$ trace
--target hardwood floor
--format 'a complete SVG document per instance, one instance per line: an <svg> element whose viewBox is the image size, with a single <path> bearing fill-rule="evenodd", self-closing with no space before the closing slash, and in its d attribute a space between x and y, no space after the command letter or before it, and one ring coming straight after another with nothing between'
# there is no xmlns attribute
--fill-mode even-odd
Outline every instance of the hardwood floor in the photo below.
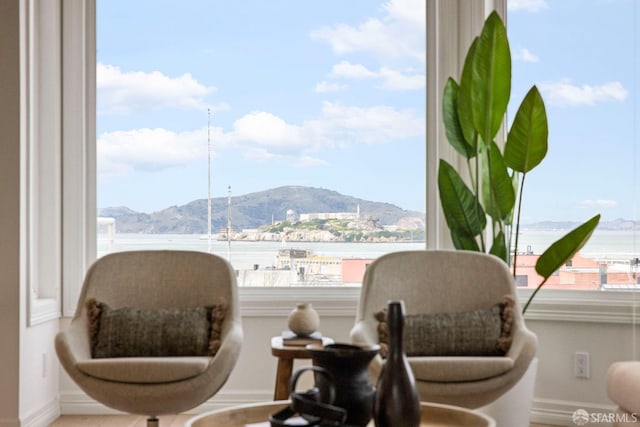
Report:
<svg viewBox="0 0 640 427"><path fill-rule="evenodd" d="M146 417L134 415L104 415L98 416L76 415L64 415L54 422L50 427L146 427ZM183 427L187 420L195 415L167 415L159 417L161 427Z"/></svg>
<svg viewBox="0 0 640 427"><path fill-rule="evenodd" d="M131 415L107 415L97 416L75 415L64 415L54 422L50 427L146 427L146 418L141 416ZM194 416L192 415L169 415L159 417L161 427L183 427L187 420ZM539 424L531 424L531 427L553 427L547 425Z"/></svg>

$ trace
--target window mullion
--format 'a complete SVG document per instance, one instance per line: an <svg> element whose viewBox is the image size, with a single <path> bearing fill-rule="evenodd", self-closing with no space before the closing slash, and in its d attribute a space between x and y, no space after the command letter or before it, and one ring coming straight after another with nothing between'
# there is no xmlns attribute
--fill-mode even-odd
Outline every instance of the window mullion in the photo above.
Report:
<svg viewBox="0 0 640 427"><path fill-rule="evenodd" d="M456 77L460 75L468 47L475 36L480 32L485 18L491 10L495 9L503 15L506 10L506 0L485 0L479 1L457 0L427 0L427 160L427 247L431 249L440 249L453 248L448 228L440 206L437 182L438 159L444 159L459 171L464 167L463 160L448 143L443 124L441 107L442 103L442 96L447 79L451 76Z"/></svg>
<svg viewBox="0 0 640 427"><path fill-rule="evenodd" d="M62 98L63 146L63 235L63 315L73 316L79 291L86 269L96 256L96 126L96 83L95 75L96 63L95 13L96 7L95 0L62 0L62 17L63 21L62 44L63 55L62 66L63 93Z"/></svg>

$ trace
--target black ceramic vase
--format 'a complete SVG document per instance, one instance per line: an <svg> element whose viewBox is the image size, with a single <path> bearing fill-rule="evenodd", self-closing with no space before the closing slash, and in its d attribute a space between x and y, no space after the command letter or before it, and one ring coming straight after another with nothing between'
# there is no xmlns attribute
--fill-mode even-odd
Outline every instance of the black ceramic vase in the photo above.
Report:
<svg viewBox="0 0 640 427"><path fill-rule="evenodd" d="M379 345L364 347L345 344L330 344L323 347L318 345L307 345L307 349L310 353L314 364L327 370L332 378L335 391L334 405L343 408L347 411L347 415L345 424L351 426L366 426L372 417L373 409L374 389L368 373L368 367L372 359L379 351ZM323 396L330 388L326 382L327 378L323 376L316 376L316 385L320 391L322 401L330 401L329 396Z"/></svg>
<svg viewBox="0 0 640 427"><path fill-rule="evenodd" d="M418 427L420 423L420 402L413 374L403 348L404 308L404 301L390 301L388 305L387 319L389 338L389 346L387 358L377 382L373 416L376 427Z"/></svg>

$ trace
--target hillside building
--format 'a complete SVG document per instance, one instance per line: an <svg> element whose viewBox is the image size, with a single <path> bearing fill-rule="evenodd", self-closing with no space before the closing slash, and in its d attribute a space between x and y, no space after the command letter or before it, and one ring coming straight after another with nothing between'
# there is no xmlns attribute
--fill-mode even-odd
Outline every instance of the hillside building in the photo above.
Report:
<svg viewBox="0 0 640 427"><path fill-rule="evenodd" d="M307 213L299 215L299 222L305 222L315 220L328 220L332 219L343 220L352 220L356 221L360 220L360 208L359 203L356 208L356 212L346 212L324 213ZM289 212L287 212L287 217L289 216Z"/></svg>

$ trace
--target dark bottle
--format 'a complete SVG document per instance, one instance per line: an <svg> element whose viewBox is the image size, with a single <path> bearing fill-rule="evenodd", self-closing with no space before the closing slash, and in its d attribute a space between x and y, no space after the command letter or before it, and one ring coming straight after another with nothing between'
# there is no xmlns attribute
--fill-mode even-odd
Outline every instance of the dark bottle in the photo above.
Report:
<svg viewBox="0 0 640 427"><path fill-rule="evenodd" d="M420 423L420 402L413 373L403 349L404 301L389 301L388 306L387 320L389 337L389 346L387 358L377 383L374 405L374 421L376 427L418 427Z"/></svg>

